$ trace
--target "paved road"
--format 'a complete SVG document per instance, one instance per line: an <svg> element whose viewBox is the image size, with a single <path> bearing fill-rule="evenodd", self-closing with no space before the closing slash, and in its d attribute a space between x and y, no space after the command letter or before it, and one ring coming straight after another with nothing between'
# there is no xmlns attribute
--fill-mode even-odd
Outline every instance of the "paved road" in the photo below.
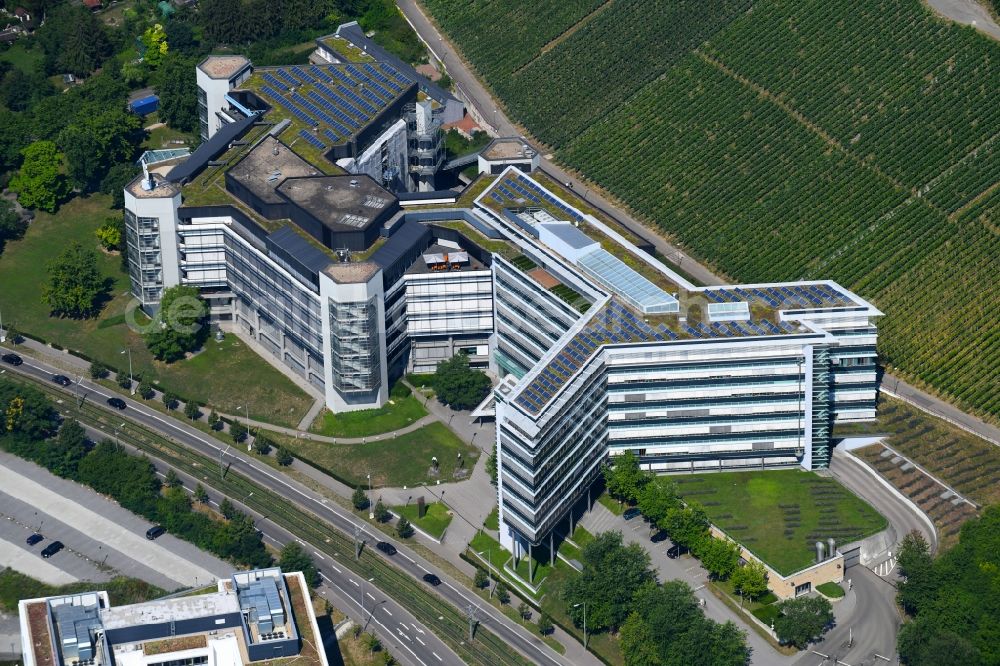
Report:
<svg viewBox="0 0 1000 666"><path fill-rule="evenodd" d="M985 8L982 3L976 0L927 0L927 4L936 12L945 17L963 25L973 25L981 32L1000 41L1000 27Z"/></svg>
<svg viewBox="0 0 1000 666"><path fill-rule="evenodd" d="M288 501L316 514L319 518L345 534L353 534L356 522L353 516L306 487L274 471L267 465L204 435L196 429L182 422L160 414L136 401L126 400L129 408L124 412L113 412L124 418L141 424L214 459L224 454L236 472L282 496ZM464 609L470 604L480 606L481 623L507 643L537 664L567 664L572 663L553 651L538 638L491 607L483 606L481 600L443 572L435 571L444 582L432 591L457 608ZM457 656L452 653L417 620L410 622L425 632L427 646L409 644L417 663L440 663L428 646L436 644L445 662L461 663ZM400 554L391 561L396 566L418 579L435 568L401 543L395 542ZM12 371L46 381L55 370L41 361L30 359ZM103 405L106 398L116 394L85 380L71 389L74 394L82 391L93 404ZM332 583L347 591L359 588L359 583L349 571L337 571L333 562L326 574ZM260 523L265 532L282 542L293 537L280 527L262 519ZM395 604L384 590L379 590L375 580L370 591L374 595L383 595L395 618L397 612L404 617L412 617L400 606ZM380 539L393 540L364 527L362 533L369 545Z"/></svg>

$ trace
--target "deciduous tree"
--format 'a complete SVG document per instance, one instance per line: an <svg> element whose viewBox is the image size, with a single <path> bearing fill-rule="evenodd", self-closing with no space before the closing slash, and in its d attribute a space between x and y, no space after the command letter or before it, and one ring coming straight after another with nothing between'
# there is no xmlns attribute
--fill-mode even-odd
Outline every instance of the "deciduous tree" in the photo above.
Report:
<svg viewBox="0 0 1000 666"><path fill-rule="evenodd" d="M42 140L30 144L21 151L23 160L20 168L10 181L9 188L17 193L19 203L26 208L36 208L53 213L69 191L65 176L62 173L63 155L58 152L55 142Z"/></svg>
<svg viewBox="0 0 1000 666"><path fill-rule="evenodd" d="M86 249L79 242L73 242L54 260L48 263L48 283L42 288L42 300L51 310L54 315L75 318L87 318L97 314L99 300L106 291L106 281L98 269L96 252Z"/></svg>
<svg viewBox="0 0 1000 666"><path fill-rule="evenodd" d="M479 405L486 397L489 392L491 383L487 375L481 371L473 369L469 366L469 360L467 354L460 353L447 360L438 364L432 383L438 400L454 409L460 410L471 409Z"/></svg>
<svg viewBox="0 0 1000 666"><path fill-rule="evenodd" d="M205 322L208 311L207 305L197 289L191 286L180 285L168 288L164 291L154 325L145 336L146 345L155 358L170 363L183 358L186 353L194 351L203 344L208 332Z"/></svg>
<svg viewBox="0 0 1000 666"><path fill-rule="evenodd" d="M831 603L826 598L803 596L781 602L778 607L779 614L774 623L775 631L781 641L786 642L800 648L804 648L811 641L822 635L831 625L833 621L833 612Z"/></svg>
<svg viewBox="0 0 1000 666"><path fill-rule="evenodd" d="M584 546L580 558L584 569L580 574L567 580L563 592L563 597L569 604L568 612L576 625L583 627L583 603L587 603L587 628L594 630L616 630L626 619L630 611L634 594L643 584L654 580L649 555L637 544L624 545L621 532L609 531L601 534Z"/></svg>

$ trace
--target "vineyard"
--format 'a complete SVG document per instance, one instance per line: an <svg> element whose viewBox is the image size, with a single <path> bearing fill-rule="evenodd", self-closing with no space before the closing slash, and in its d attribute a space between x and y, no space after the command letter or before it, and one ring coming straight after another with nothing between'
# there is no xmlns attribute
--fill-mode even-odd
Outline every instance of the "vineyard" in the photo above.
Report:
<svg viewBox="0 0 1000 666"><path fill-rule="evenodd" d="M996 421L1000 416L996 369L1000 364L1000 112L1000 46L975 32L934 17L918 0L881 0L860 4L811 0L742 2L695 3L680 2L538 3L546 9L523 21L510 39L482 39L482 11L502 22L521 12L524 3L462 3L457 0L424 0L519 122L554 149L559 161L573 167L734 280L754 282L828 277L856 290L888 314L881 320L880 352L886 361L910 378L953 399L961 407Z"/></svg>

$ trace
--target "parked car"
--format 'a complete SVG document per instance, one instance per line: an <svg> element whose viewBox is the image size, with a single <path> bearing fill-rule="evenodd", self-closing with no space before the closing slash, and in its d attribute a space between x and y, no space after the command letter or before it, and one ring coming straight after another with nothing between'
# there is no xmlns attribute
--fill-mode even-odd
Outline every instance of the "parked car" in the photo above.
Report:
<svg viewBox="0 0 1000 666"><path fill-rule="evenodd" d="M682 546L675 544L665 552L670 559L675 559L688 552L688 549Z"/></svg>
<svg viewBox="0 0 1000 666"><path fill-rule="evenodd" d="M52 376L51 380L61 386L65 387L69 386L72 382L69 378L61 374L57 374Z"/></svg>
<svg viewBox="0 0 1000 666"><path fill-rule="evenodd" d="M651 536L651 543L659 543L665 541L668 537L667 533L663 531L658 531Z"/></svg>
<svg viewBox="0 0 1000 666"><path fill-rule="evenodd" d="M44 548L41 552L41 556L47 559L62 550L64 547L63 543L59 541L54 541Z"/></svg>
<svg viewBox="0 0 1000 666"><path fill-rule="evenodd" d="M150 540L154 540L158 537L165 533L165 529L161 525L156 525L149 528L146 532L146 538Z"/></svg>
<svg viewBox="0 0 1000 666"><path fill-rule="evenodd" d="M22 358L18 355L13 353L3 354L0 358L4 362L5 362L14 366L20 366L23 362Z"/></svg>
<svg viewBox="0 0 1000 666"><path fill-rule="evenodd" d="M436 575L431 573L427 573L422 577L425 582L432 586L440 586L441 582L440 578Z"/></svg>
<svg viewBox="0 0 1000 666"><path fill-rule="evenodd" d="M625 521L629 521L641 515L641 511L637 508L629 508L622 514Z"/></svg>
<svg viewBox="0 0 1000 666"><path fill-rule="evenodd" d="M124 400L116 397L113 397L106 400L107 404L112 407L119 410L123 410L126 408L126 404Z"/></svg>
<svg viewBox="0 0 1000 666"><path fill-rule="evenodd" d="M26 540L27 545L31 546L35 545L43 540L45 538L41 534L37 533L32 533Z"/></svg>
<svg viewBox="0 0 1000 666"><path fill-rule="evenodd" d="M397 549L391 544L384 541L380 541L376 543L376 548L388 556L392 556L397 553Z"/></svg>

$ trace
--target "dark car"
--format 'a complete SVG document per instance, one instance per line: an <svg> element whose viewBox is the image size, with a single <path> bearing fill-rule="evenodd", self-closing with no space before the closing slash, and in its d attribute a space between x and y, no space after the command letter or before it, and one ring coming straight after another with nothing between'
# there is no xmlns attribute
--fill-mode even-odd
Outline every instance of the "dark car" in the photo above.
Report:
<svg viewBox="0 0 1000 666"><path fill-rule="evenodd" d="M630 508L625 511L622 515L624 520L628 521L633 519L641 515L641 511L637 508Z"/></svg>
<svg viewBox="0 0 1000 666"><path fill-rule="evenodd" d="M26 540L27 545L31 546L35 545L43 540L45 538L41 534L37 533L32 533Z"/></svg>
<svg viewBox="0 0 1000 666"><path fill-rule="evenodd" d="M688 551L688 549L682 546L675 544L670 548L666 551L667 556L672 559L676 559Z"/></svg>
<svg viewBox="0 0 1000 666"><path fill-rule="evenodd" d="M64 545L59 541L54 541L44 548L41 552L41 556L46 559L57 553L63 549Z"/></svg>
<svg viewBox="0 0 1000 666"><path fill-rule="evenodd" d="M439 586L441 583L441 579L435 574L428 573L422 576L423 581L433 586Z"/></svg>
<svg viewBox="0 0 1000 666"><path fill-rule="evenodd" d="M668 537L667 533L663 531L659 531L651 536L651 543L659 543L665 541Z"/></svg>
<svg viewBox="0 0 1000 666"><path fill-rule="evenodd" d="M376 545L376 548L388 556L392 556L397 553L397 549L391 544L383 541L379 541Z"/></svg>
<svg viewBox="0 0 1000 666"><path fill-rule="evenodd" d="M20 366L23 362L22 358L18 355L13 353L3 354L0 358L2 361L15 366Z"/></svg>
<svg viewBox="0 0 1000 666"><path fill-rule="evenodd" d="M107 404L112 407L119 410L124 410L126 407L126 403L122 398L113 397L106 400Z"/></svg>
<svg viewBox="0 0 1000 666"><path fill-rule="evenodd" d="M53 382L65 387L69 386L72 382L69 378L60 374L52 375L51 379Z"/></svg>
<svg viewBox="0 0 1000 666"><path fill-rule="evenodd" d="M165 533L165 529L161 525L156 525L146 530L146 538L150 540L154 540L158 537Z"/></svg>

